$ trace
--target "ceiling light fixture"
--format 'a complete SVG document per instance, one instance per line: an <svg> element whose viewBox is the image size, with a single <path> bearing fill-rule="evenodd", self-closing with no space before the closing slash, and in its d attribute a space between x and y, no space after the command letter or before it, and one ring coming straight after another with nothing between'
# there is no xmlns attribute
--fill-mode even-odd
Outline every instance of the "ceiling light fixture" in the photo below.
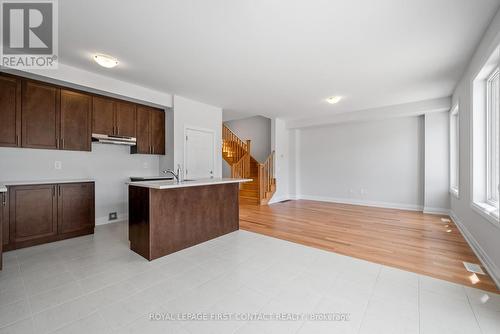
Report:
<svg viewBox="0 0 500 334"><path fill-rule="evenodd" d="M107 68L112 68L118 65L118 61L116 58L106 55L100 54L96 54L98 55L94 55L94 59L99 65L104 67Z"/></svg>
<svg viewBox="0 0 500 334"><path fill-rule="evenodd" d="M328 98L327 97L326 101L331 104L335 104L339 102L342 98L341 96L332 96Z"/></svg>

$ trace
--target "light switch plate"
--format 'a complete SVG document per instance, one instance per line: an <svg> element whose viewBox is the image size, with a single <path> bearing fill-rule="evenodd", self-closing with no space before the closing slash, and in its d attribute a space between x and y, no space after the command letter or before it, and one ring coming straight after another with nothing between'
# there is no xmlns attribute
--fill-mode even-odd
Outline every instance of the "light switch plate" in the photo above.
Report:
<svg viewBox="0 0 500 334"><path fill-rule="evenodd" d="M57 170L61 170L62 168L62 162L60 161L55 161L54 164L54 168Z"/></svg>

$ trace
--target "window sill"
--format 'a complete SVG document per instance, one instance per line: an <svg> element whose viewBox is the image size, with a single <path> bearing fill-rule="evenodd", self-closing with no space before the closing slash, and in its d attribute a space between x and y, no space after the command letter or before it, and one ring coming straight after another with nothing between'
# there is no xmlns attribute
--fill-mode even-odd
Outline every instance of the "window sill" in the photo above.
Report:
<svg viewBox="0 0 500 334"><path fill-rule="evenodd" d="M499 216L499 209L496 207L484 202L473 202L471 205L473 210L480 214L482 216L494 225L499 228L500 228Z"/></svg>

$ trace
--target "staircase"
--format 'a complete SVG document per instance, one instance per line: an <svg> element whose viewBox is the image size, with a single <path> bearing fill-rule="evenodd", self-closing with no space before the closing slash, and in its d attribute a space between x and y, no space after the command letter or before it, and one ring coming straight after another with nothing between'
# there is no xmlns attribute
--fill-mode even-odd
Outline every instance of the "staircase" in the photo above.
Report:
<svg viewBox="0 0 500 334"><path fill-rule="evenodd" d="M240 188L240 204L255 205L266 205L272 197L276 190L276 181L274 177L274 150L269 156L264 163L260 163L250 155L251 144L250 140L243 141L223 124L223 138L222 153L224 160L228 163L231 168L231 177L240 178L250 178L254 181L243 183Z"/></svg>

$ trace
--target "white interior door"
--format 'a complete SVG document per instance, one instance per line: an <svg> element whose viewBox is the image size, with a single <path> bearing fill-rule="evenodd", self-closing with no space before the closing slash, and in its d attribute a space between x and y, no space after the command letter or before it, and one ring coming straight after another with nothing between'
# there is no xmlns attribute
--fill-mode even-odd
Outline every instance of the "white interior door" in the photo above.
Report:
<svg viewBox="0 0 500 334"><path fill-rule="evenodd" d="M210 131L196 129L186 128L185 134L185 179L197 179L213 177L214 165L214 156L215 152L214 133Z"/></svg>

